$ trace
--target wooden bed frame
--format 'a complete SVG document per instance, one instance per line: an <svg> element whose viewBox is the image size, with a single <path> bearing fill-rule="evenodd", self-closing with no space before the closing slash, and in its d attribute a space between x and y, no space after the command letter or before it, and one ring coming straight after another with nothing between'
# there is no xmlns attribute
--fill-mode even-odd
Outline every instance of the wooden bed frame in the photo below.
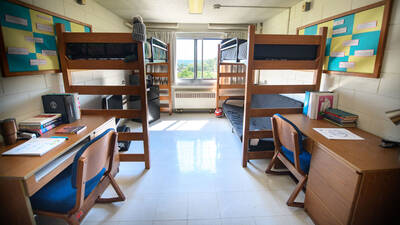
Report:
<svg viewBox="0 0 400 225"><path fill-rule="evenodd" d="M57 24L56 27L58 43L58 50L64 86L67 93L78 93L81 95L135 95L141 97L141 109L129 109L125 110L119 109L81 109L82 115L98 115L113 116L117 118L140 118L142 122L142 132L118 132L118 141L143 141L144 149L144 154L119 153L120 161L139 162L145 162L145 168L149 170L150 166L148 123L147 111L148 113L145 76L144 48L143 43L132 40L132 33L79 33L65 32L65 28L63 24ZM66 55L66 47L67 43L137 43L138 61L126 62L123 60L92 60L88 59L70 60ZM140 82L138 86L118 86L72 85L71 72L75 70L109 70L122 70L139 71Z"/></svg>
<svg viewBox="0 0 400 225"><path fill-rule="evenodd" d="M220 90L221 89L227 90L232 89L243 89L243 94L244 92L245 84L224 84L222 80L222 79L235 77L236 78L245 77L247 73L238 71L240 67L246 67L245 63L236 62L238 63L230 62L222 62L221 59L221 46L219 43L218 48L217 73L216 94L216 109L220 109L220 101L223 101L231 97L236 97L236 98L240 97L244 99L243 95L239 96L221 95ZM221 67L227 67L225 66L229 66L231 67L230 72L222 71L221 72ZM237 71L233 74L232 69L233 65L237 67ZM237 48L238 50L238 45Z"/></svg>
<svg viewBox="0 0 400 225"><path fill-rule="evenodd" d="M306 91L319 91L323 66L323 62L325 50L327 31L326 27L321 28L318 35L277 35L255 34L255 26L250 24L248 32L247 67L246 76L245 93L242 148L243 146L242 166L246 168L248 160L253 159L272 158L275 151L248 152L250 138L251 139L268 138L272 138L272 131L268 130L250 131L250 117L270 117L276 113L288 114L293 113L301 113L303 108L251 108L252 94L274 94L297 93L303 93ZM287 45L319 45L318 50L318 54L315 60L254 60L254 49L256 44ZM260 85L254 83L254 70L314 70L314 78L312 84L304 85Z"/></svg>
<svg viewBox="0 0 400 225"><path fill-rule="evenodd" d="M169 104L160 104L160 111L163 112L168 112L170 116L172 113L172 96L171 85L172 81L171 76L171 57L170 46L171 45L167 44L167 61L165 62L150 62L146 63L146 72L147 74L151 74L152 76L157 78L166 77L168 80L167 84L160 84L158 85L161 91L162 90L168 90L168 95L160 95L160 101L163 100L167 100ZM151 68L155 66L166 66L167 68L167 72L151 72Z"/></svg>

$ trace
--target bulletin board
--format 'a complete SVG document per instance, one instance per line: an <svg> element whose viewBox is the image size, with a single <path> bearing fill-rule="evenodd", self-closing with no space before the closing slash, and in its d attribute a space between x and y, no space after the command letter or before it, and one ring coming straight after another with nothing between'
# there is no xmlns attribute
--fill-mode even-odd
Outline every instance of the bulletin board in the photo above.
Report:
<svg viewBox="0 0 400 225"><path fill-rule="evenodd" d="M297 28L297 34L304 35L317 35L320 27L328 27L328 33L326 45L326 49L323 69L325 73L332 74L337 74L368 77L375 78L379 78L382 65L386 39L389 23L392 0L386 0L360 8Z"/></svg>
<svg viewBox="0 0 400 225"><path fill-rule="evenodd" d="M0 0L0 13L1 19L0 23L1 27L0 32L0 46L2 63L1 65L3 76L7 77L14 76L29 75L49 73L56 73L60 71L59 61L57 51L55 24L60 23L64 24L67 32L91 32L92 28L91 25L83 23L25 3L14 0Z"/></svg>

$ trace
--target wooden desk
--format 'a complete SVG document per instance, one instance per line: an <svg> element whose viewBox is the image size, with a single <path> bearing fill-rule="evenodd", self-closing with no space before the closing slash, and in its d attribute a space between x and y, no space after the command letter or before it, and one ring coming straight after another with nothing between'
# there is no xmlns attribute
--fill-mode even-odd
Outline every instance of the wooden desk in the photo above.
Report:
<svg viewBox="0 0 400 225"><path fill-rule="evenodd" d="M359 225L376 224L400 224L400 217L398 216L400 200L400 149L386 149L379 147L381 138L356 128L346 128L365 139L360 141L350 140L329 140L318 133L312 128L336 128L338 127L324 120L312 120L301 114L283 115L294 123L302 132L312 140L312 157L308 180L306 188L305 209L316 224L320 225L331 224L355 224Z"/></svg>
<svg viewBox="0 0 400 225"><path fill-rule="evenodd" d="M87 129L78 134L62 135L70 137L66 141L42 156L0 156L0 220L2 224L20 224L22 225L35 224L29 197L30 197L72 163L74 154L69 157L44 177L37 181L34 174L50 163L54 161L84 140L93 138L100 134L108 128L115 128L115 118L107 116L82 116L81 119L71 124L62 125L46 133L43 137L57 136L54 131L63 126L69 125L73 126L86 125ZM11 146L0 146L1 153L10 149L23 142L21 141L16 144ZM117 162L115 170L117 171L119 159L117 153L115 158Z"/></svg>

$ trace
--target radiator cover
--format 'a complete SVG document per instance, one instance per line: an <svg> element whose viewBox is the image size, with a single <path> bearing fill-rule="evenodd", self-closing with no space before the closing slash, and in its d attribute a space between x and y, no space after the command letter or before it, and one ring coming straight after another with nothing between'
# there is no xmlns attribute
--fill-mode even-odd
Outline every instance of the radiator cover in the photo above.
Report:
<svg viewBox="0 0 400 225"><path fill-rule="evenodd" d="M174 102L174 108L177 109L214 109L215 107L215 92L211 90L176 90L174 94L175 101Z"/></svg>

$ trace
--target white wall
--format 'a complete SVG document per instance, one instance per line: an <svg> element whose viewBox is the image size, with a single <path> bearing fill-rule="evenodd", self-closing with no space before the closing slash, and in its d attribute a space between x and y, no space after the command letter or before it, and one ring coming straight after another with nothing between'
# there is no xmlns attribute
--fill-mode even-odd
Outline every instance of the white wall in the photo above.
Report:
<svg viewBox="0 0 400 225"><path fill-rule="evenodd" d="M359 128L375 134L381 137L391 138L400 141L400 126L396 126L387 119L383 112L400 108L400 67L399 63L400 53L400 4L399 0L393 0L394 4L392 11L392 15L381 75L381 79L354 77L355 76L333 75L323 75L321 90L335 90L339 95L339 108L359 115ZM379 0L313 0L311 10L307 12L301 12L301 3L294 5L291 9L289 28L289 34L295 34L297 27L313 22L373 3ZM312 73L293 71L262 71L262 79L269 84L312 83ZM288 19L288 11L285 11L263 22L263 32L273 34L279 33L286 34L287 23Z"/></svg>
<svg viewBox="0 0 400 225"><path fill-rule="evenodd" d="M60 73L58 74L36 75L5 78L0 74L0 119L14 117L19 121L43 112L41 100L41 95L48 93L55 93L64 92L62 77ZM95 2L94 0L88 0L86 5L78 5L75 0L25 0L25 2L74 19L93 25L93 32L131 32L130 29L123 25L123 19L119 17ZM86 71L73 73L72 80L74 84L97 85L107 84L108 85L114 85L121 84L126 71ZM101 103L98 96L81 96L81 102L84 107L92 108L99 107Z"/></svg>

